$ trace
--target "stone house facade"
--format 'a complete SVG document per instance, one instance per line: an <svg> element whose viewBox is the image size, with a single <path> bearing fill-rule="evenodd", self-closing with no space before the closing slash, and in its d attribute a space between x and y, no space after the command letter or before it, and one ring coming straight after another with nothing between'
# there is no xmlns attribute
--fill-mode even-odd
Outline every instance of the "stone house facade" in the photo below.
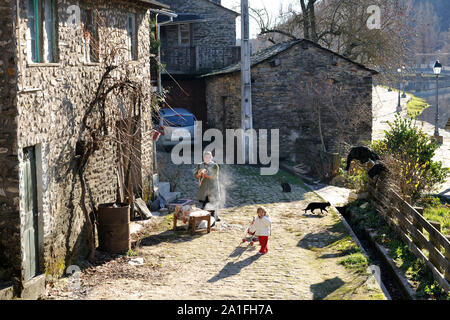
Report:
<svg viewBox="0 0 450 320"><path fill-rule="evenodd" d="M236 21L237 13L222 6L220 0L163 0L178 16L172 19L163 16L158 21L160 25L161 59L166 65L167 72L174 74L199 74L224 67L235 62L236 56L239 56L239 47L236 47Z"/></svg>
<svg viewBox="0 0 450 320"><path fill-rule="evenodd" d="M364 141L371 141L372 127L372 77L376 72L307 40L298 40L274 45L252 56L252 64L251 73L253 129L279 129L280 141L280 157L308 165L313 171L323 148L319 128L321 129L325 148L328 153L344 153L345 146L355 145ZM208 127L222 129L241 128L241 86L240 63L203 76L206 80L206 96Z"/></svg>
<svg viewBox="0 0 450 320"><path fill-rule="evenodd" d="M205 81L196 76L222 68L237 62L240 58L240 47L236 45L236 19L239 14L221 5L221 0L160 0L169 6L171 10L179 16L171 19L166 16L159 16L158 21L160 28L161 54L161 61L164 65L162 72L162 85L168 92L166 99L170 106L184 108L194 113L199 120L206 121L206 106L202 97L204 97Z"/></svg>
<svg viewBox="0 0 450 320"><path fill-rule="evenodd" d="M80 207L80 183L68 168L76 153L77 138L84 108L93 95L104 69L102 58L92 54L92 47L85 41L83 28L90 28L90 18L98 14L104 23L97 28L115 32L117 39L129 51L122 57L129 73L141 82L145 91L151 92L150 75L150 56L149 15L152 8L159 9L168 7L152 0L115 0L111 1L93 0L4 0L0 6L0 82L1 86L0 95L0 282L15 277L25 284L40 274L60 274L82 254L86 252L85 222ZM116 198L117 184L115 165L116 145L109 143L100 149L90 161L86 176L90 191L90 200L96 204L114 202ZM142 110L141 131L141 169L142 185L150 184L153 171L151 109ZM100 34L99 44L105 43Z"/></svg>

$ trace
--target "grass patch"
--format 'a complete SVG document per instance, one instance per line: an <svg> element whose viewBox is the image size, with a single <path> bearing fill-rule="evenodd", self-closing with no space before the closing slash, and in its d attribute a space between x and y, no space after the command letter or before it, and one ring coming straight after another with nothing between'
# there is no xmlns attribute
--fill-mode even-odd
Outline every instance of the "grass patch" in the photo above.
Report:
<svg viewBox="0 0 450 320"><path fill-rule="evenodd" d="M358 272L365 273L369 263L366 257L361 253L354 253L340 260L339 263L340 264L347 268L356 270Z"/></svg>
<svg viewBox="0 0 450 320"><path fill-rule="evenodd" d="M131 257L137 256L139 254L135 251L130 249L126 252L126 256Z"/></svg>
<svg viewBox="0 0 450 320"><path fill-rule="evenodd" d="M351 236L347 236L334 242L327 247L332 247L334 248L343 255L348 255L357 253L361 253L361 251L357 244L354 242L352 237Z"/></svg>
<svg viewBox="0 0 450 320"><path fill-rule="evenodd" d="M441 233L445 235L450 235L450 205L439 198L430 196L424 198L419 204L424 207L424 217L428 220L439 222L441 225Z"/></svg>
<svg viewBox="0 0 450 320"><path fill-rule="evenodd" d="M412 96L411 100L407 103L407 108L408 116L412 118L415 118L420 115L423 111L424 110L429 107L429 105L424 99L411 95Z"/></svg>

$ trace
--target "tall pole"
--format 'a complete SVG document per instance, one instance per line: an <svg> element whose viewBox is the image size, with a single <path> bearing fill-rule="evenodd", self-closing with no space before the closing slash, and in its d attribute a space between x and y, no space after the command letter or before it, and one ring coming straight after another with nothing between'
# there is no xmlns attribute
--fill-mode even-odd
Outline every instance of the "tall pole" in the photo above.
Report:
<svg viewBox="0 0 450 320"><path fill-rule="evenodd" d="M401 95L400 97L401 89L401 85L399 82L398 97L398 103L397 108L398 112L401 112Z"/></svg>
<svg viewBox="0 0 450 320"><path fill-rule="evenodd" d="M438 91L439 87L438 84L439 74L437 74L436 77L436 107L435 124L435 134L434 134L436 138L439 137L439 130L438 126L439 118L439 104Z"/></svg>
<svg viewBox="0 0 450 320"><path fill-rule="evenodd" d="M252 110L251 83L251 73L250 40L250 21L248 0L241 0L241 125L244 132L249 129L253 129ZM248 159L250 163L253 163L253 152L249 152L249 147L250 143L247 136L243 132L245 141L245 159ZM248 154L249 158L246 158Z"/></svg>

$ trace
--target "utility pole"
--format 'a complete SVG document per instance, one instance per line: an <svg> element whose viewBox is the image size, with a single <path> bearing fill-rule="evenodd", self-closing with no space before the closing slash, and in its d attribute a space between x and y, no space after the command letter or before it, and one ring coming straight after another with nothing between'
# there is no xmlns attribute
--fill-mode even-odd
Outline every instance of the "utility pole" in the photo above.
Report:
<svg viewBox="0 0 450 320"><path fill-rule="evenodd" d="M246 137L245 132L250 129L253 129L252 108L251 85L251 73L250 30L249 23L250 25L249 7L248 0L241 0L241 125L243 130L245 150L245 158L250 163L254 163L253 150L249 151L249 146L253 145L253 141L249 141L249 139L255 139L252 135Z"/></svg>

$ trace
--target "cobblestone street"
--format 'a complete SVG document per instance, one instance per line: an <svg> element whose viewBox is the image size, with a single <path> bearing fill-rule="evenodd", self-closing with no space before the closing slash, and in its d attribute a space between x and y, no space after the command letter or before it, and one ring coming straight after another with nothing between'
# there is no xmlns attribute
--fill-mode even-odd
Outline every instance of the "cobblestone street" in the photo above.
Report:
<svg viewBox="0 0 450 320"><path fill-rule="evenodd" d="M315 193L308 191L300 180L286 173L280 172L275 176L260 176L258 167L221 165L221 174L226 193L225 208L220 211L221 220L210 233L200 232L193 236L185 230L172 231L172 216L153 217L154 226L135 250L138 256L144 258L145 266L129 266L127 256L87 270L82 277L85 293L77 298L88 299L324 299L385 299L373 277L369 277L365 270L359 272L338 263L356 246L335 212L322 215L304 214L304 209L309 201L322 201ZM241 242L245 228L256 214L256 207L262 204L267 207L273 224L268 254L261 256L257 254L259 247L257 242L254 247ZM180 165L173 170L180 170L181 180L177 188L183 196L195 199L197 183L192 174L193 165ZM292 193L282 193L279 184L280 179L288 180L292 188ZM111 264L116 265L116 272L108 269Z"/></svg>

